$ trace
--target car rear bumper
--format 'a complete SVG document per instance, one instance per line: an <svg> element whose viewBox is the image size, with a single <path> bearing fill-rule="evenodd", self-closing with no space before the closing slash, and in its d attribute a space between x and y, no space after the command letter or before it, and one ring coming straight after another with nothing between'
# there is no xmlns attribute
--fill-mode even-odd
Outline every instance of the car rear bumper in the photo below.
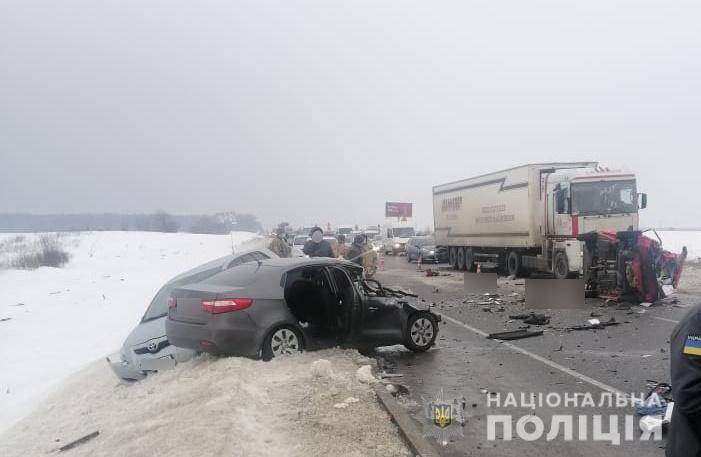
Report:
<svg viewBox="0 0 701 457"><path fill-rule="evenodd" d="M194 324L175 320L168 318L166 322L166 330L169 342L178 347L191 349L216 354L234 355L256 357L259 353L264 336L246 312L233 312L213 316L207 324Z"/></svg>

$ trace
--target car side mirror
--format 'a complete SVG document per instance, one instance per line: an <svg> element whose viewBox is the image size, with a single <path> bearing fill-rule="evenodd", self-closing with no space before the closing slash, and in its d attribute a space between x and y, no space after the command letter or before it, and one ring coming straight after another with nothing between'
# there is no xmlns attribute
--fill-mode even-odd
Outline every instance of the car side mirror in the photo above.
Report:
<svg viewBox="0 0 701 457"><path fill-rule="evenodd" d="M640 196L640 201L639 208L641 209L645 209L647 206L647 194L645 193L641 193Z"/></svg>

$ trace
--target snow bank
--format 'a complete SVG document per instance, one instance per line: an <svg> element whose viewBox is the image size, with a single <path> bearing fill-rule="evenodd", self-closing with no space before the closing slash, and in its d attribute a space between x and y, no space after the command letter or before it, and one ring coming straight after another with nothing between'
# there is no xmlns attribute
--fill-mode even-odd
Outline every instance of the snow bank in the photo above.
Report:
<svg viewBox="0 0 701 457"><path fill-rule="evenodd" d="M98 361L74 376L29 416L0 436L0 455L8 457L46 454L69 442L95 431L101 432L96 438L71 450L71 456L300 456L308 457L333 455L352 456L388 456L409 455L389 417L379 406L370 387L356 380L354 375L359 366L371 363L356 352L335 349L286 357L268 363L241 358L216 358L204 356L132 385L119 385L104 360ZM314 367L321 367L325 376L316 376Z"/></svg>
<svg viewBox="0 0 701 457"><path fill-rule="evenodd" d="M259 237L249 232L240 232L230 235L198 235L179 233L170 234L145 232L81 232L61 236L62 245L71 255L69 262L61 269L44 267L34 270L0 270L0 319L11 319L0 322L0 431L27 412L50 386L94 360L118 349L132 328L137 324L157 290L170 278L204 262L231 253L232 245L254 244ZM0 240L12 238L18 234L3 234ZM39 235L25 235L28 242Z"/></svg>

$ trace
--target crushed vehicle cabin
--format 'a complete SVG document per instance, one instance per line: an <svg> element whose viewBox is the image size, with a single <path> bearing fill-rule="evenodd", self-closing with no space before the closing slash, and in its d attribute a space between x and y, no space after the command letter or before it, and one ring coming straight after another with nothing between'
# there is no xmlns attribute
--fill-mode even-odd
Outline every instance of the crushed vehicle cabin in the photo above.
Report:
<svg viewBox="0 0 701 457"><path fill-rule="evenodd" d="M364 278L362 267L342 259L322 258L279 258L244 264L194 283L172 289L166 331L169 341L176 346L222 355L236 355L267 359L285 354L337 346L369 350L375 347L402 344L412 351L426 351L435 343L440 316L430 311L430 306L409 293L384 287L377 281Z"/></svg>
<svg viewBox="0 0 701 457"><path fill-rule="evenodd" d="M606 296L614 300L621 300L644 302L653 302L666 297L678 286L687 255L686 246L679 255L663 249L660 240L655 240L638 231L607 231L593 232L579 235L577 239L583 242L584 272L585 290L592 295Z"/></svg>

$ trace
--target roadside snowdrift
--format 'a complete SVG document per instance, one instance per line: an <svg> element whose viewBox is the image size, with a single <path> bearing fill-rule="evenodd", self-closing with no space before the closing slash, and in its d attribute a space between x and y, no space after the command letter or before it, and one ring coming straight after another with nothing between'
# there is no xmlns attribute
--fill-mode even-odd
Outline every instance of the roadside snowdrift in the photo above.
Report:
<svg viewBox="0 0 701 457"><path fill-rule="evenodd" d="M242 246L261 239L252 233L238 232L228 235L197 235L181 233L123 232L79 232L60 235L61 243L71 258L63 268L42 267L35 270L0 270L0 320L0 348L0 431L28 412L49 387L94 360L117 350L133 327L137 324L157 290L170 278L202 263L231 253L232 245ZM12 238L18 234L3 234L0 240ZM30 243L38 234L24 235Z"/></svg>
<svg viewBox="0 0 701 457"><path fill-rule="evenodd" d="M336 349L291 356L266 363L242 358L215 358L204 356L132 385L119 385L104 360L98 361L74 376L55 392L33 413L0 436L0 455L6 457L36 455L44 455L72 441L99 429L99 436L69 451L71 456L329 456L386 456L409 455L390 419L377 403L370 387L356 378L357 368L372 362L354 351ZM320 358L329 361L313 363Z"/></svg>

